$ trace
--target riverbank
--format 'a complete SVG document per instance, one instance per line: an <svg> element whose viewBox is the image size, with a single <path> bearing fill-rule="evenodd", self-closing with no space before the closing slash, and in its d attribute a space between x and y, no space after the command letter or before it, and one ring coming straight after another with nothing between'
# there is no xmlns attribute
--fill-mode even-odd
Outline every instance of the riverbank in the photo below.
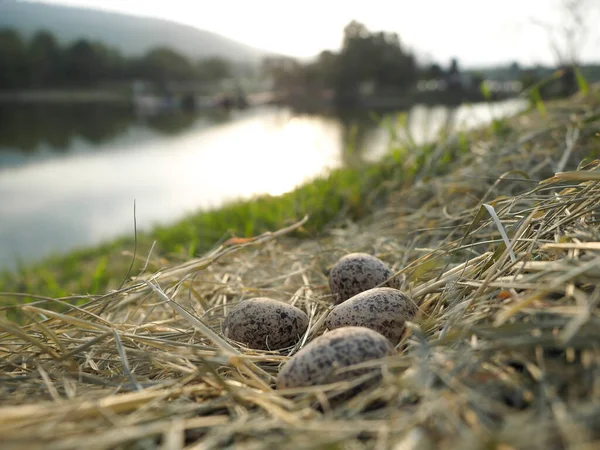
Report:
<svg viewBox="0 0 600 450"><path fill-rule="evenodd" d="M169 261L179 261L201 254L231 238L245 238L284 226L310 214L310 221L297 233L305 237L316 237L331 224L359 220L381 207L392 193L415 182L451 169L464 154L468 154L472 139L492 138L511 132L513 119L495 120L491 126L472 132L462 132L442 144L436 142L422 146L403 138L391 143L392 152L380 162L334 170L295 190L281 196L264 195L245 201L229 203L222 208L190 216L171 226L157 227L152 232L138 233L136 243L132 237L124 237L94 248L73 251L64 256L51 257L37 264L21 265L16 272L0 274L0 291L19 292L32 292L53 297L64 297L76 293L94 294L116 288L126 275L134 254L133 273L143 267L149 271L158 270ZM15 297L10 302L22 302L22 297ZM434 165L432 158L439 159Z"/></svg>
<svg viewBox="0 0 600 450"><path fill-rule="evenodd" d="M376 94L364 94L346 98L336 98L333 90L312 91L307 89L300 89L290 92L281 92L272 100L279 104L289 106L298 111L307 112L340 110L345 111L351 110L358 111L392 111L407 110L417 105L429 106L440 105L451 107L457 107L464 104L503 101L518 98L519 92L515 90L491 91L484 94L478 87L466 89L422 90L415 88L405 90L392 90L388 92Z"/></svg>
<svg viewBox="0 0 600 450"><path fill-rule="evenodd" d="M153 256L158 256L179 259L198 255L230 237L247 237L283 226L308 214L312 219L304 228L305 236L315 236L334 220L357 220L381 205L392 190L412 182L421 170L431 170L421 167L436 146L436 142L425 145L412 141L415 130L406 129L390 132L392 152L380 162L363 165L352 164L323 175L293 191L277 197L265 195L240 202L227 203L223 208L191 216L172 226L157 227L151 232L138 233L136 254L137 260L134 270L145 263L144 259L156 241ZM1 276L0 291L35 292L61 298L75 292L95 293L116 287L116 280L126 274L135 247L132 237L119 239L89 250L82 250L44 260L36 264L22 264L14 273ZM483 131L492 133L501 131L504 120L497 119L493 128ZM148 261L149 269L160 269L163 260L159 258ZM466 143L454 144L453 154L464 152ZM127 225L133 229L133 217L127 217ZM444 163L445 167L453 157L449 153Z"/></svg>
<svg viewBox="0 0 600 450"><path fill-rule="evenodd" d="M0 319L0 375L3 381L0 393L0 439L7 448L81 448L93 441L95 448L158 446L213 448L281 448L291 445L299 449L345 448L482 449L592 449L599 443L597 374L600 364L597 306L600 259L597 227L600 194L600 92L558 102L472 132L442 137L433 145L404 153L400 150L355 178L332 175L325 191L307 185L304 205L294 196L295 213L289 215L277 197L231 206L230 213L214 212L233 223L252 223L251 235L264 228L274 231L252 239L230 239L200 258L190 258L183 252L144 252L121 288L86 297L84 306L68 307L74 299L36 299L36 303L13 308L35 323L24 327ZM387 262L419 307L394 355L371 364L384 374L380 383L353 397L332 398L355 387L350 381L280 392L273 388L280 364L321 333L331 302L327 281L328 269L342 254L365 250ZM264 295L292 303L306 311L311 325L298 346L276 352L251 350L223 339L219 325L230 307L242 299ZM165 232L165 238L178 229L184 245L206 225L191 219ZM269 220L296 220L306 208L317 215L278 232ZM271 202L272 219L265 219L265 202ZM118 287L126 277L121 273L110 281ZM107 261L97 273L106 274L114 261ZM334 192L343 203L334 205Z"/></svg>
<svg viewBox="0 0 600 450"><path fill-rule="evenodd" d="M0 91L0 102L13 103L11 102L34 103L106 103L127 104L131 103L131 95L125 91L117 92L113 90L89 89L41 89L37 90L33 89L23 90Z"/></svg>
<svg viewBox="0 0 600 450"><path fill-rule="evenodd" d="M0 91L0 103L94 103L136 106L136 99L131 89L124 86L116 88L105 89L101 88L95 89L29 89L5 91ZM245 96L245 104L249 107L262 106L279 102L279 94L274 92L252 92ZM198 109L222 107L222 96L216 93L211 96L198 96L194 103L194 107ZM155 95L147 95L141 100L160 101L162 97ZM181 107L186 107L185 103Z"/></svg>
<svg viewBox="0 0 600 450"><path fill-rule="evenodd" d="M269 105L289 106L300 111L327 111L339 108L345 109L350 108L360 111L376 110L381 111L405 110L417 105L433 105L456 106L467 103L475 103L487 101L500 101L518 97L518 92L512 91L492 92L486 97L479 89L457 90L417 90L416 88L407 92L401 91L388 93L381 95L365 95L349 100L347 105L343 100L336 101L332 91L315 92L302 90L295 92L253 92L243 95L241 107L253 107ZM147 93L134 95L132 89L123 86L117 88L79 89L35 89L0 91L0 103L93 103L124 105L131 105L142 110L149 109L153 111L175 109L207 109L239 106L234 96L215 93L211 95L196 95L191 92L179 92L170 96Z"/></svg>

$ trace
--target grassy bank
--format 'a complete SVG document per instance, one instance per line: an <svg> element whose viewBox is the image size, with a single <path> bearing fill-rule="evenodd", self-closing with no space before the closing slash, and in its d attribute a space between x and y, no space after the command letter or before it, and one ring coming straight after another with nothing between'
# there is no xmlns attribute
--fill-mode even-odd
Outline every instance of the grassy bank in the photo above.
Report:
<svg viewBox="0 0 600 450"><path fill-rule="evenodd" d="M440 138L434 145L418 149L398 145L388 159L362 173L347 168L277 199L266 197L186 220L175 227L154 231L163 248L154 252L143 275L144 253L132 272L137 277L113 292L102 291L102 276L94 276L100 295L86 297L77 308L56 299L12 307L30 321L27 325L0 320L0 441L5 449L145 449L240 448L350 449L585 450L599 447L600 308L600 159L600 92L551 104L476 132ZM342 395L355 387L355 379L315 387L280 390L273 388L281 364L322 333L331 304L326 271L342 254L366 251L386 261L419 308L392 357L367 363L381 372L381 381L351 398ZM225 339L219 327L230 308L244 298L266 296L294 304L308 314L310 327L297 345L277 351L252 350ZM131 259L116 243L89 257L90 271L107 276L106 286L119 286ZM239 228L238 235L259 233L273 224L287 223L305 212L312 208L313 218L251 239L232 239L217 226L241 226L248 217L255 217L253 228ZM217 239L223 244L199 258L189 257ZM83 255L74 255L71 265L83 268ZM122 266L117 275L108 275L115 260ZM140 236L140 250L150 242Z"/></svg>

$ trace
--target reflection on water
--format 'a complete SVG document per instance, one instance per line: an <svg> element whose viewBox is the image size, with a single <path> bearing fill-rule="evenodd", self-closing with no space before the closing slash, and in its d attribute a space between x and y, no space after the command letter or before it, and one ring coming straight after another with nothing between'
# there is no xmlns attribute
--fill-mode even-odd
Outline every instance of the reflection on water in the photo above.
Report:
<svg viewBox="0 0 600 450"><path fill-rule="evenodd" d="M80 137L92 143L99 144L126 132L131 122L131 113L128 108L108 107L104 105L65 104L43 105L27 104L15 105L0 104L0 148L11 148L26 152L32 152L37 150L42 146L47 146L57 151L66 151L71 147L73 137Z"/></svg>
<svg viewBox="0 0 600 450"><path fill-rule="evenodd" d="M136 117L131 107L105 104L0 104L0 169L12 165L17 165L41 158L55 157L62 153L79 152L83 150L102 151L106 148L105 144L117 141L139 141L152 136L152 131L169 135L176 135L199 123L207 126L228 121L231 117L230 113L220 110L208 111L200 115L182 111L150 117Z"/></svg>
<svg viewBox="0 0 600 450"><path fill-rule="evenodd" d="M229 199L246 198L259 193L281 194L325 170L358 160L370 160L380 157L386 149L387 135L370 116L341 117L294 114L291 110L266 107L232 113L218 112L195 115L180 113L138 119L129 109L94 105L21 105L17 107L2 105L0 111L0 267L13 267L17 257L26 262L54 252L63 252L76 247L91 245L131 231L134 198L136 202L138 228L147 229L156 223L170 223L199 208L216 207ZM484 104L481 110L414 109L408 116L411 133L416 141L424 141L445 123L452 122L469 126L490 120L488 106ZM510 102L492 114L513 113L524 105Z"/></svg>

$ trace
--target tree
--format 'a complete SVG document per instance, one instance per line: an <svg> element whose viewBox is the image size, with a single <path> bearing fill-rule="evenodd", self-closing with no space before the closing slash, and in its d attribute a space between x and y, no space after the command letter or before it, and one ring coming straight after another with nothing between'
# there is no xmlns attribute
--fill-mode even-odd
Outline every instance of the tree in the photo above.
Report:
<svg viewBox="0 0 600 450"><path fill-rule="evenodd" d="M338 55L330 51L326 50L321 52L318 56L315 62L307 66L305 77L306 81L309 86L313 86L319 89L332 88L334 87L336 73L338 61Z"/></svg>
<svg viewBox="0 0 600 450"><path fill-rule="evenodd" d="M167 48L154 48L141 58L125 58L120 52L101 43L83 39L61 46L49 31L38 31L27 43L16 31L9 29L0 29L0 89L57 87L67 85L90 87L104 81L122 81L142 78L162 84L172 81L206 80L213 81L229 77L235 71L229 62L220 58L208 58L195 66L183 56ZM244 72L251 73L250 67L245 67Z"/></svg>
<svg viewBox="0 0 600 450"><path fill-rule="evenodd" d="M517 77L521 71L521 68L518 62L517 61L514 61L510 64L509 69L508 69L512 77Z"/></svg>
<svg viewBox="0 0 600 450"><path fill-rule="evenodd" d="M71 83L78 85L89 85L98 81L101 77L102 63L92 43L86 40L78 40L66 49L65 56L65 71L66 79Z"/></svg>
<svg viewBox="0 0 600 450"><path fill-rule="evenodd" d="M344 28L343 46L338 58L335 84L336 96L341 99L355 97L360 82L368 81L373 65L373 55L370 43L370 34L364 25L355 21L353 21Z"/></svg>
<svg viewBox="0 0 600 450"><path fill-rule="evenodd" d="M302 66L296 59L289 57L277 56L275 57L267 57L262 60L261 65L261 71L263 75L271 79L273 84L274 89L281 90L290 90L302 84Z"/></svg>
<svg viewBox="0 0 600 450"><path fill-rule="evenodd" d="M196 65L195 72L198 79L202 81L213 82L225 79L232 76L232 69L230 63L225 59L217 57L213 57L198 62Z"/></svg>
<svg viewBox="0 0 600 450"><path fill-rule="evenodd" d="M103 79L118 80L127 78L127 69L128 65L127 62L120 52L114 49L105 46L99 43L94 43L93 46L96 57L98 61L98 78Z"/></svg>
<svg viewBox="0 0 600 450"><path fill-rule="evenodd" d="M185 57L170 49L164 47L160 47L151 50L139 61L139 75L143 78L163 84L172 81L179 81L190 80L194 78L194 71L191 64Z"/></svg>
<svg viewBox="0 0 600 450"><path fill-rule="evenodd" d="M53 85L57 82L60 76L62 55L61 50L56 40L52 34L46 31L40 31L34 35L29 44L29 64L30 82L33 87L40 87Z"/></svg>
<svg viewBox="0 0 600 450"><path fill-rule="evenodd" d="M377 91L383 91L389 88L401 89L409 87L417 80L417 68L414 56L403 49L397 34L380 32L372 33L361 23L353 21L345 27L342 49L337 59L335 82L336 96L343 101L351 101L356 98L359 85L366 82L373 83Z"/></svg>
<svg viewBox="0 0 600 450"><path fill-rule="evenodd" d="M25 44L18 33L11 29L0 30L0 89L8 89L22 87L27 84L27 76L28 72L27 61L27 52Z"/></svg>
<svg viewBox="0 0 600 450"><path fill-rule="evenodd" d="M439 79L443 77L444 73L444 72L440 65L436 63L432 63L425 71L425 77L429 79Z"/></svg>
<svg viewBox="0 0 600 450"><path fill-rule="evenodd" d="M381 89L388 87L406 87L412 85L415 81L417 77L417 69L414 57L409 53L403 50L397 33L385 33L381 32L374 35L373 36L377 68L375 72L374 80L377 86Z"/></svg>

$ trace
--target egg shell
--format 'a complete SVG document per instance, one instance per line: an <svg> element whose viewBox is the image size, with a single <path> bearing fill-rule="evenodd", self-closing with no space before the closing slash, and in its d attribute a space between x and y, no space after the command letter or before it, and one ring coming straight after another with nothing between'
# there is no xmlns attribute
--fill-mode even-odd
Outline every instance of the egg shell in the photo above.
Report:
<svg viewBox="0 0 600 450"><path fill-rule="evenodd" d="M395 345L399 342L404 330L406 320L410 320L415 316L417 309L412 299L400 290L384 287L380 288L374 288L360 293L335 307L330 313L325 322L325 326L330 330L348 326L359 326L369 328L378 332L389 339Z"/></svg>
<svg viewBox="0 0 600 450"><path fill-rule="evenodd" d="M302 310L283 302L264 297L260 297L242 301L230 310L222 325L223 334L229 338L244 344L250 348L268 350L280 349L295 344L307 330L309 321L307 316Z"/></svg>
<svg viewBox="0 0 600 450"><path fill-rule="evenodd" d="M280 370L277 380L277 389L300 387L331 383L348 379L373 371L378 371L378 368L365 368L352 370L341 373L334 373L334 369L348 366L394 354L395 350L387 338L370 329L362 327L346 327L331 331L317 338L307 345L289 360Z"/></svg>
<svg viewBox="0 0 600 450"><path fill-rule="evenodd" d="M365 253L351 253L341 258L332 269L329 275L329 283L330 289L335 297L334 304L339 304L359 293L378 286L385 282L394 274L384 262L375 257ZM400 283L398 279L392 279L385 285L394 288L398 288Z"/></svg>

